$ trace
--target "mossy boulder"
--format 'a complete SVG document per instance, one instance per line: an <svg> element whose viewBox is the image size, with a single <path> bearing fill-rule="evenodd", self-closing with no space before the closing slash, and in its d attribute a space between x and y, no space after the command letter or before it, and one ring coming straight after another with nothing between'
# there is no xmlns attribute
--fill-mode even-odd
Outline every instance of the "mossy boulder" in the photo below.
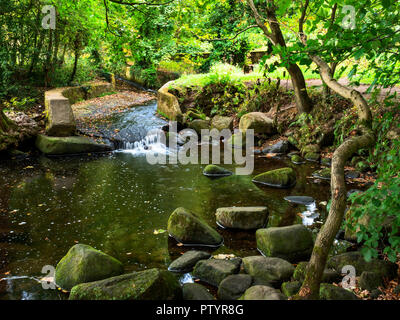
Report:
<svg viewBox="0 0 400 320"><path fill-rule="evenodd" d="M294 266L287 261L279 258L275 258L260 256L250 256L242 259L244 269L246 273L252 276L255 280L267 282L273 284L279 284L290 279L295 269Z"/></svg>
<svg viewBox="0 0 400 320"><path fill-rule="evenodd" d="M258 285L254 286L253 286L246 290L246 291L240 299L241 300L287 300L287 299L280 291L268 286Z"/></svg>
<svg viewBox="0 0 400 320"><path fill-rule="evenodd" d="M290 158L292 163L293 163L297 165L305 163L304 159L300 156L296 154L292 155Z"/></svg>
<svg viewBox="0 0 400 320"><path fill-rule="evenodd" d="M190 250L185 253L180 257L172 262L169 267L168 269L171 271L176 272L191 272L196 263L201 260L209 259L212 256L208 253L203 251Z"/></svg>
<svg viewBox="0 0 400 320"><path fill-rule="evenodd" d="M218 177L229 176L233 174L234 173L222 167L216 165L210 164L205 167L203 171L203 175L210 177Z"/></svg>
<svg viewBox="0 0 400 320"><path fill-rule="evenodd" d="M238 274L236 275L231 275L222 280L219 286L217 295L220 300L236 300L241 297L248 288L252 285L253 279L250 275L244 274Z"/></svg>
<svg viewBox="0 0 400 320"><path fill-rule="evenodd" d="M316 178L326 180L330 180L331 178L331 169L329 168L326 168L319 170L312 173L312 176Z"/></svg>
<svg viewBox="0 0 400 320"><path fill-rule="evenodd" d="M373 272L387 278L392 279L397 276L397 265L391 262L373 258L368 263L364 258L361 253L357 251L348 252L338 255L331 257L328 261L327 266L334 269L338 272L341 272L343 267L349 265L354 266L356 271L356 275L359 276L365 271Z"/></svg>
<svg viewBox="0 0 400 320"><path fill-rule="evenodd" d="M335 270L333 269L326 268L323 273L323 275L322 282L331 283L338 281L341 279L341 274ZM305 278L307 265L308 265L308 262L301 262L297 264L297 265L293 275L293 279L298 281L303 282Z"/></svg>
<svg viewBox="0 0 400 320"><path fill-rule="evenodd" d="M272 170L258 175L253 178L253 182L265 185L272 187L281 188L288 188L293 187L296 183L296 175L295 171L291 168L282 168L280 169Z"/></svg>
<svg viewBox="0 0 400 320"><path fill-rule="evenodd" d="M372 291L376 289L384 284L383 280L382 275L379 274L375 272L364 271L361 275L359 281L359 285L361 289L365 290Z"/></svg>
<svg viewBox="0 0 400 320"><path fill-rule="evenodd" d="M189 128L194 130L199 136L200 138L201 134L201 131L204 130L209 130L210 128L210 122L206 120L198 119L196 119L189 123Z"/></svg>
<svg viewBox="0 0 400 320"><path fill-rule="evenodd" d="M275 153L280 154L284 154L288 152L290 147L290 143L286 140L282 140L278 142L271 146L269 146L262 150L262 151L264 154Z"/></svg>
<svg viewBox="0 0 400 320"><path fill-rule="evenodd" d="M320 158L320 154L319 153L309 152L304 155L304 158L309 161L316 162L318 162Z"/></svg>
<svg viewBox="0 0 400 320"><path fill-rule="evenodd" d="M182 288L183 298L183 300L205 300L203 301L210 300L215 300L214 296L203 286L199 284L195 283L185 283Z"/></svg>
<svg viewBox="0 0 400 320"><path fill-rule="evenodd" d="M38 135L36 142L36 146L40 151L46 155L65 155L74 154L102 152L106 152L112 150L111 146L107 144L100 144L89 138L81 136L61 137L52 137L44 135Z"/></svg>
<svg viewBox="0 0 400 320"><path fill-rule="evenodd" d="M282 283L281 290L283 294L287 297L290 297L296 295L299 291L302 285L302 282L298 281L289 281L291 282L286 282Z"/></svg>
<svg viewBox="0 0 400 320"><path fill-rule="evenodd" d="M119 275L123 273L123 264L116 259L106 254L87 245L81 244L75 244L60 261L57 265L55 275L55 281L62 289L69 290L77 284L95 281Z"/></svg>
<svg viewBox="0 0 400 320"><path fill-rule="evenodd" d="M182 298L182 290L176 277L171 273L167 271L158 269L152 269L144 271L126 274L94 282L80 284L72 288L69 299L72 300L178 300Z"/></svg>
<svg viewBox="0 0 400 320"><path fill-rule="evenodd" d="M216 217L217 223L226 228L240 229L244 230L248 230L260 228L264 227L267 221L268 217L268 207L225 207L223 208L218 208L216 212Z"/></svg>
<svg viewBox="0 0 400 320"><path fill-rule="evenodd" d="M211 285L218 287L223 280L230 275L239 273L240 267L240 260L229 260L212 259L208 260L202 260L197 263L194 268L193 272L193 276Z"/></svg>
<svg viewBox="0 0 400 320"><path fill-rule="evenodd" d="M212 129L216 129L220 131L225 130L223 129L233 130L233 119L232 117L220 116L218 115L213 117L211 123L211 127Z"/></svg>
<svg viewBox="0 0 400 320"><path fill-rule="evenodd" d="M318 153L320 152L320 148L319 145L315 144L310 144L312 145L307 145L302 148L301 151L301 153L304 157L306 154L313 153Z"/></svg>
<svg viewBox="0 0 400 320"><path fill-rule="evenodd" d="M276 132L276 128L272 119L268 117L266 113L258 112L252 112L247 114L246 114L241 117L239 125L239 129L243 132L245 132L250 129L253 129L255 134L272 134Z"/></svg>
<svg viewBox="0 0 400 320"><path fill-rule="evenodd" d="M178 241L184 244L188 244L212 246L218 246L222 244L223 240L222 236L214 229L207 224L204 220L184 208L178 208L170 215L168 222L168 233Z"/></svg>
<svg viewBox="0 0 400 320"><path fill-rule="evenodd" d="M343 288L331 284L323 283L322 283L320 287L320 299L323 300L358 300L357 296L352 292Z"/></svg>
<svg viewBox="0 0 400 320"><path fill-rule="evenodd" d="M294 226L280 227L274 227L263 229L257 229L256 234L257 248L265 255L271 257L278 257L289 261L293 263L304 260L308 260L310 258L313 248L313 241L311 232L303 225L292 225Z"/></svg>

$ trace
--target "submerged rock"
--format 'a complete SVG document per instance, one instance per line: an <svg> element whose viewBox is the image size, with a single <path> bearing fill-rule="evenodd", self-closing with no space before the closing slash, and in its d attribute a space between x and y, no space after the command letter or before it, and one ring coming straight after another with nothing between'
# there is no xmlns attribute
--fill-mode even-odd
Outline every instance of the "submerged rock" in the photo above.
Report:
<svg viewBox="0 0 400 320"><path fill-rule="evenodd" d="M323 300L358 300L357 296L352 292L343 288L332 285L333 284L322 283L320 287L320 299Z"/></svg>
<svg viewBox="0 0 400 320"><path fill-rule="evenodd" d="M223 280L230 275L238 273L240 269L240 260L229 260L211 259L209 260L202 260L198 262L195 266L193 271L193 275L197 278L214 286L218 287Z"/></svg>
<svg viewBox="0 0 400 320"><path fill-rule="evenodd" d="M234 148L245 148L246 146L246 137L245 133L243 133L239 132L241 133L236 133L234 134L228 139L227 144L232 146Z"/></svg>
<svg viewBox="0 0 400 320"><path fill-rule="evenodd" d="M178 300L182 298L182 290L178 281L174 275L167 271L156 269L152 269L144 271L132 273L110 278L104 280L93 282L80 284L72 288L69 299L72 300Z"/></svg>
<svg viewBox="0 0 400 320"><path fill-rule="evenodd" d="M183 300L215 300L213 295L203 286L199 284L195 283L187 283L183 285L182 290L183 296Z"/></svg>
<svg viewBox="0 0 400 320"><path fill-rule="evenodd" d="M250 256L242 259L243 264L245 272L250 275L256 280L266 282L273 284L279 284L290 279L295 269L294 266L287 261L279 258L275 258L260 256Z"/></svg>
<svg viewBox="0 0 400 320"><path fill-rule="evenodd" d="M77 284L100 280L122 274L123 272L123 264L116 259L106 254L87 245L81 244L77 244L70 249L66 255L60 261L57 265L55 275L55 281L62 289L69 290Z"/></svg>
<svg viewBox="0 0 400 320"><path fill-rule="evenodd" d="M314 198L306 196L287 196L283 198L285 199L285 200L291 203L303 205L309 205L315 202Z"/></svg>
<svg viewBox="0 0 400 320"><path fill-rule="evenodd" d="M260 228L264 227L267 221L268 217L268 211L267 207L228 207L224 208L218 208L216 212L216 217L217 223L224 227L229 228L248 230Z"/></svg>
<svg viewBox="0 0 400 320"><path fill-rule="evenodd" d="M50 155L61 155L76 154L96 152L107 152L112 150L111 146L107 144L102 144L98 143L91 139L87 137L80 136L62 137L53 137L42 135L38 135L36 142L36 146L43 154Z"/></svg>
<svg viewBox="0 0 400 320"><path fill-rule="evenodd" d="M258 175L253 178L253 182L262 184L273 187L280 188L288 188L293 187L296 183L296 175L295 171L291 168L282 168L280 169L272 170Z"/></svg>
<svg viewBox="0 0 400 320"><path fill-rule="evenodd" d="M262 151L264 154L273 153L283 154L288 152L290 147L290 143L289 142L285 140L281 140L275 144L264 149Z"/></svg>
<svg viewBox="0 0 400 320"><path fill-rule="evenodd" d="M304 225L294 225L293 226L281 227L273 227L265 229L258 229L256 233L257 246L260 251L267 256L274 257L278 257L292 262L296 262L309 259L311 255L313 247L313 241L311 233Z"/></svg>
<svg viewBox="0 0 400 320"><path fill-rule="evenodd" d="M171 271L176 272L190 272L196 264L198 261L208 259L212 256L208 253L203 251L198 251L192 250L187 252L182 255L182 256L175 260L171 263L168 269Z"/></svg>
<svg viewBox="0 0 400 320"><path fill-rule="evenodd" d="M254 286L253 286L246 290L246 291L240 299L241 300L287 300L287 299L280 291L268 286L258 285Z"/></svg>
<svg viewBox="0 0 400 320"><path fill-rule="evenodd" d="M226 169L216 165L211 164L209 165L208 165L204 168L203 173L205 176L212 177L218 177L229 176L233 174L234 173Z"/></svg>
<svg viewBox="0 0 400 320"><path fill-rule="evenodd" d="M220 284L218 290L218 298L221 300L236 300L241 297L248 288L252 285L253 279L250 275L244 274L239 274L235 275L231 275L225 278Z"/></svg>
<svg viewBox="0 0 400 320"><path fill-rule="evenodd" d="M381 260L373 258L371 261L367 262L364 258L361 253L357 251L348 252L338 255L331 257L328 261L327 266L334 269L338 272L342 272L342 267L349 265L354 266L356 271L356 275L359 276L365 271L374 272L382 276L387 278L392 279L397 276L397 265L388 261Z"/></svg>
<svg viewBox="0 0 400 320"><path fill-rule="evenodd" d="M184 208L178 208L170 215L168 222L168 233L178 241L184 244L200 245L211 246L218 246L222 244L223 240L222 236L214 229L212 228L202 219Z"/></svg>
<svg viewBox="0 0 400 320"><path fill-rule="evenodd" d="M240 120L239 129L243 132L247 132L245 131L249 129L253 129L254 133L265 134L272 134L276 132L276 129L273 120L268 117L266 113L258 112L253 112L243 115Z"/></svg>

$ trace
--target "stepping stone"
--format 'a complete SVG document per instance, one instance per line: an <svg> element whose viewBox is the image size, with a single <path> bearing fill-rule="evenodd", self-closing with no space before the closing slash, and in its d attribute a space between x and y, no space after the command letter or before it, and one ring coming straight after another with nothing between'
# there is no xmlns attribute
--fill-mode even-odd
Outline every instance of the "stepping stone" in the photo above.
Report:
<svg viewBox="0 0 400 320"><path fill-rule="evenodd" d="M246 230L256 229L264 227L267 221L268 217L268 211L267 207L228 207L224 208L218 208L216 212L216 219L218 224L225 228L230 228Z"/></svg>
<svg viewBox="0 0 400 320"><path fill-rule="evenodd" d="M198 251L192 250L185 253L180 257L172 262L169 267L168 270L174 272L191 272L196 263L201 260L205 260L210 258L211 254L208 253L203 251Z"/></svg>

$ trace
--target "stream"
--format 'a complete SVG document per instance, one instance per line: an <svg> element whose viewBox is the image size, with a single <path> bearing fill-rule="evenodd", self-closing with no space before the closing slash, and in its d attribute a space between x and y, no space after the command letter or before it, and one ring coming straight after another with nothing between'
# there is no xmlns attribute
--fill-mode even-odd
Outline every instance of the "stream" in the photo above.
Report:
<svg viewBox="0 0 400 320"><path fill-rule="evenodd" d="M47 275L42 273L42 268L47 265L55 267L58 262L75 243L82 243L90 245L120 260L125 265L125 272L137 271L155 267L164 268L191 247L178 247L175 240L170 238L165 230L169 216L177 207L184 207L197 213L218 230L224 238L224 244L213 253L234 254L241 257L258 254L255 241L255 232L224 230L216 225L214 215L217 208L229 206L267 206L270 212L268 226L285 226L300 222L315 228L314 218L321 216L317 204L330 198L329 182L323 181L316 183L310 177L312 172L319 169L319 165L310 162L300 165L293 165L286 156L279 159L256 158L254 174L286 166L294 167L297 174L297 185L288 190L257 186L251 182L253 176L231 176L219 179L209 179L202 174L205 165L149 165L144 154L149 151L140 142L148 130L162 127L167 123L156 116L156 103L127 110L114 118L111 130L118 128L119 134L125 142L120 150L104 155L65 157L41 157L0 162L0 299L67 299L68 295L58 290L43 289L39 279ZM303 206L285 200L287 196L312 196L316 201ZM235 165L226 165L227 169L234 169ZM166 146L158 146L159 150L166 150ZM157 141L146 141L151 144Z"/></svg>

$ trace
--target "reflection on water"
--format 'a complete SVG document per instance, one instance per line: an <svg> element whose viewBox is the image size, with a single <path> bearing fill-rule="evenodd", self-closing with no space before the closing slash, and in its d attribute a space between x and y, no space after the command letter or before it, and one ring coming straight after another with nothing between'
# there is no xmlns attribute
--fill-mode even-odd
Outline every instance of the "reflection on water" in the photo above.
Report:
<svg viewBox="0 0 400 320"><path fill-rule="evenodd" d="M315 168L315 164L296 166L287 160L261 158L256 161L254 174L285 166L291 166L296 170L298 182L294 188L287 190L256 186L251 182L252 176L231 176L218 179L209 179L202 174L205 165L148 165L145 156L133 156L128 153L114 153L99 157L41 158L0 163L0 278L7 278L0 282L0 299L66 299L66 295L56 290L43 290L37 280L44 276L41 272L43 265L55 265L75 243L88 244L113 256L123 262L126 272L155 267L165 268L184 251L191 247L177 247L175 241L169 238L167 233L154 234L154 230L166 229L168 218L175 208L183 206L199 214L218 230L224 238L224 245L215 252L243 256L257 254L254 232L243 232L219 229L216 225L214 215L217 208L229 206L268 206L270 213L268 226L283 226L303 222L296 214L300 209L284 200L284 196L297 195L311 196L317 201L326 201L329 197L329 184L316 185L306 179ZM225 166L233 171L235 165ZM191 280L185 277L184 282Z"/></svg>

